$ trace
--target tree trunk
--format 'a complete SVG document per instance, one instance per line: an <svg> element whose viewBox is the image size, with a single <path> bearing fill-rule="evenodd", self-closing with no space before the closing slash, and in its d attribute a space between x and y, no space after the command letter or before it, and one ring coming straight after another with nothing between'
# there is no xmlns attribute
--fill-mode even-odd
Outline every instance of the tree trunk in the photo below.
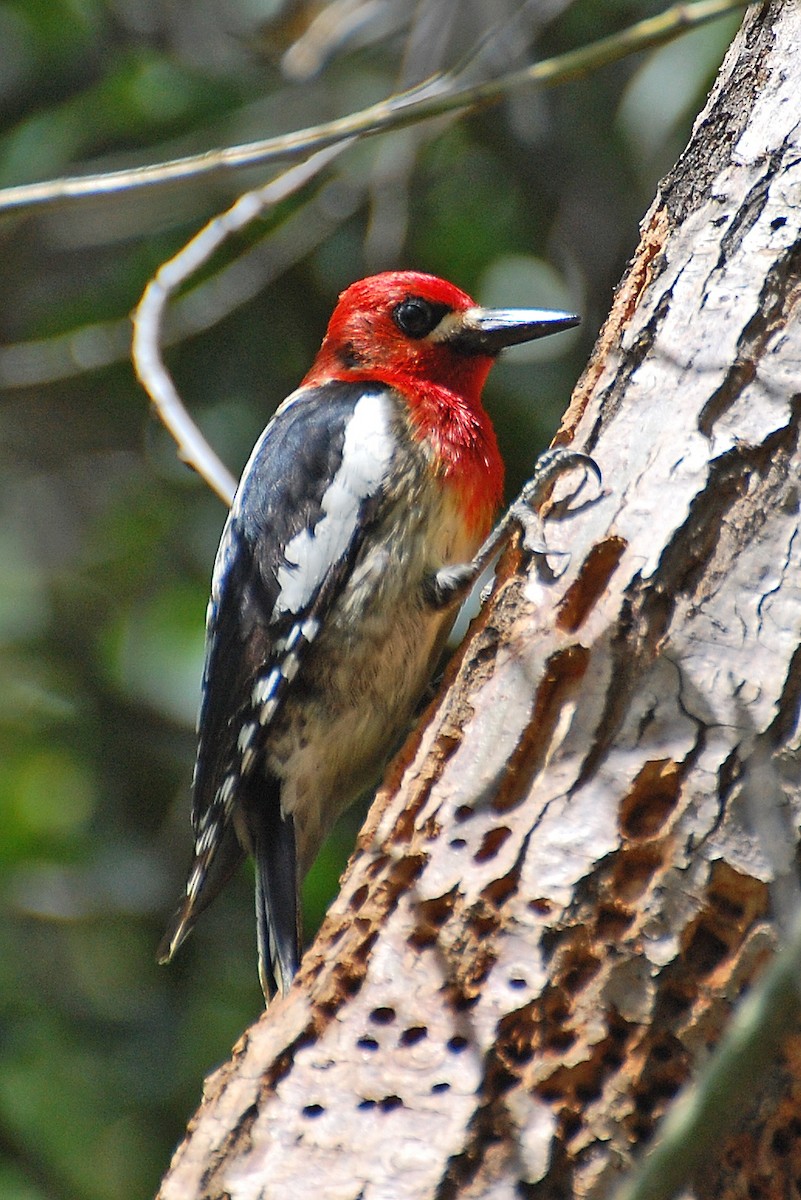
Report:
<svg viewBox="0 0 801 1200"><path fill-rule="evenodd" d="M801 609L799 487L801 196L801 8L778 0L750 10L683 155L642 223L642 239L558 438L594 456L605 477L601 498L545 520L548 545L572 551L566 571L548 579L541 556L506 555L497 587L441 691L371 810L343 886L288 998L272 1006L207 1084L206 1096L163 1184L162 1199L320 1196L326 1200L603 1195L650 1137L673 1097L709 1058L738 998L771 958L796 887ZM725 1098L735 1122L692 1185L697 1197L790 1195L801 1172L801 1043L795 1029L744 1095Z"/></svg>

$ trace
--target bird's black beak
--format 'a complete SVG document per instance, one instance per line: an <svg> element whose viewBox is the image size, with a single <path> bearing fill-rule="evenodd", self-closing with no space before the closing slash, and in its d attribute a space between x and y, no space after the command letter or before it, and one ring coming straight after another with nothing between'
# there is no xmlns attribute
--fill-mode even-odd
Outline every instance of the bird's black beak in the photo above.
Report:
<svg viewBox="0 0 801 1200"><path fill-rule="evenodd" d="M446 327L442 331L444 342L463 354L495 356L504 348L541 338L573 327L580 323L580 316L558 311L534 309L489 309L474 307L452 316Z"/></svg>

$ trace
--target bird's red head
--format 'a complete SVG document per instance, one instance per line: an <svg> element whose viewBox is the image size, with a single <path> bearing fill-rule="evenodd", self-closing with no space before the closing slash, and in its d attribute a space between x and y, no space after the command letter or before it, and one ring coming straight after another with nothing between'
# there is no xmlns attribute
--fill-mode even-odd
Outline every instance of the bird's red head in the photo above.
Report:
<svg viewBox="0 0 801 1200"><path fill-rule="evenodd" d="M405 379L444 385L470 403L479 403L481 390L494 359L503 347L539 338L577 324L579 319L571 314L533 309L480 309L472 298L453 284L431 275L410 271L387 272L357 281L342 293L332 316L322 345L304 384L315 384L327 379L381 379L391 384Z"/></svg>
<svg viewBox="0 0 801 1200"><path fill-rule="evenodd" d="M436 277L416 272L389 272L359 280L343 292L330 320L325 338L305 383L317 383L323 378L376 379L397 386L407 380L445 386L469 403L477 403L492 361L491 356L462 354L443 334L450 324L475 307L475 302L457 287Z"/></svg>
<svg viewBox="0 0 801 1200"><path fill-rule="evenodd" d="M538 338L576 324L579 318L563 313L532 309L481 309L470 296L449 282L421 272L399 271L380 274L357 281L341 293L321 347L302 384L312 387L333 380L380 382L398 391L407 401L415 433L433 447L442 475L463 488L482 488L489 502L484 507L494 510L501 500L503 469L492 426L481 404L481 392L493 361L504 347Z"/></svg>

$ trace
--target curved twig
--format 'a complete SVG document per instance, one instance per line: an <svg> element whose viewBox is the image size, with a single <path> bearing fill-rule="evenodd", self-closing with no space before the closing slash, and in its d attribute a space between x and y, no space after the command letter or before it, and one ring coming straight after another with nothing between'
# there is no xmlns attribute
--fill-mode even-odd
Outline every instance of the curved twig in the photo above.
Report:
<svg viewBox="0 0 801 1200"><path fill-rule="evenodd" d="M176 442L180 458L196 471L225 503L230 505L236 488L236 480L203 436L181 401L161 354L161 327L166 304L180 285L204 264L225 240L262 214L265 209L284 200L311 180L349 144L350 138L323 150L271 180L267 185L244 194L226 211L216 216L173 257L163 263L146 288L133 316L132 356L137 376L150 397L159 417Z"/></svg>
<svg viewBox="0 0 801 1200"><path fill-rule="evenodd" d="M284 135L141 167L0 189L0 212L162 185L308 154L349 137L370 135L455 111L465 111L496 103L523 85L542 90L569 81L642 50L662 44L693 28L747 5L748 0L699 0L691 4L683 3L582 48L512 72L497 79L467 87L454 86L452 75L441 75L408 92L402 93L345 117Z"/></svg>

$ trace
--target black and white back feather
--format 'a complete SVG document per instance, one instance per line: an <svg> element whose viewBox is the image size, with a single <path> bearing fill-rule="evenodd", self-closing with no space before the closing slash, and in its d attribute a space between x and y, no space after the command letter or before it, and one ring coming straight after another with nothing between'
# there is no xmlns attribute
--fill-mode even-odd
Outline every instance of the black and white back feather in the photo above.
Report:
<svg viewBox="0 0 801 1200"><path fill-rule="evenodd" d="M290 692L303 686L304 663L335 598L340 594L380 508L393 445L388 429L392 408L384 388L332 382L323 388L303 388L286 400L260 438L245 469L220 541L207 616L206 652L193 789L194 854L184 899L159 947L159 961L168 961L249 851L255 858L260 971L266 994L286 989L297 967L299 954L298 869L293 816L282 811L280 781L265 762L265 749Z"/></svg>

